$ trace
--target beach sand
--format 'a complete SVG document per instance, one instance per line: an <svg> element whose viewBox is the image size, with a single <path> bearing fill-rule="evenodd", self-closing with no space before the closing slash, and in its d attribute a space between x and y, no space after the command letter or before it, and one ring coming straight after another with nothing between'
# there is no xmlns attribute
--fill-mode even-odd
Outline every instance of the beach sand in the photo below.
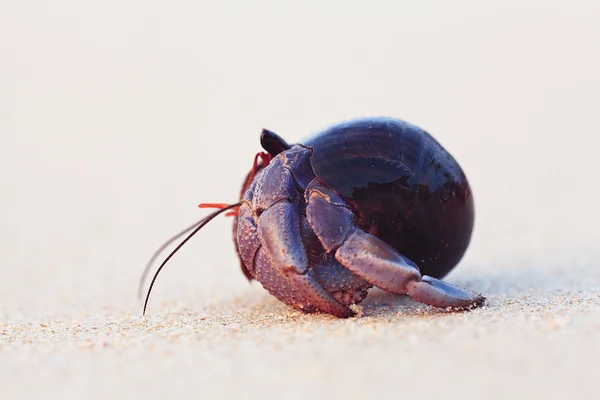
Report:
<svg viewBox="0 0 600 400"><path fill-rule="evenodd" d="M597 391L597 363L600 358L600 274L584 268L549 268L545 270L523 267L484 273L474 270L457 273L452 282L484 291L489 300L485 307L471 312L449 313L422 306L406 298L374 291L363 304L362 315L345 320L319 315L305 315L289 309L271 298L258 286L233 290L219 299L189 296L179 303L157 302L146 317L141 317L139 310L115 307L80 309L33 318L22 317L13 310L2 310L10 319L2 323L2 385L5 398L31 396L106 398L111 396L143 398L185 397L236 398L325 398L336 396L359 398L363 396L425 398L445 397L452 398L561 398L570 397L592 399Z"/></svg>
<svg viewBox="0 0 600 400"><path fill-rule="evenodd" d="M550 7L544 2L505 1L493 8L473 1L447 7L443 1L407 7L389 1L363 7L345 2L334 5L282 10L273 5L231 9L221 5L103 2L103 7L58 1L50 7L14 2L0 17L0 183L0 392L2 398L253 398L594 399L600 391L600 246L600 188L597 177L600 90L599 11L592 1ZM145 317L135 292L144 264L162 240L205 215L198 202L235 202L244 176L250 168L262 127L273 130L292 143L333 122L366 115L390 115L420 125L438 139L463 166L475 196L476 226L468 252L446 281L483 293L488 298L484 308L451 314L373 289L356 318L341 320L325 315L304 315L276 301L257 283L246 282L233 249L230 220L218 217L180 251L158 279Z"/></svg>

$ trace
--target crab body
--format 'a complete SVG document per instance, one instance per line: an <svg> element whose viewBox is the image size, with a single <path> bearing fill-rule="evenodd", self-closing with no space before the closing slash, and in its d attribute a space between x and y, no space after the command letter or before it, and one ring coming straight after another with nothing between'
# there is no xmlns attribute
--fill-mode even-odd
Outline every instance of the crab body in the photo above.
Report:
<svg viewBox="0 0 600 400"><path fill-rule="evenodd" d="M261 142L269 157L246 178L241 195L241 203L234 225L234 239L243 270L247 277L259 281L268 292L291 307L306 312L322 312L345 318L354 315L350 305L361 303L372 286L397 294L407 294L417 301L437 307L468 307L483 304L483 297L439 280L457 265L467 249L473 228L474 208L470 186L461 168L449 153L425 131L407 122L389 118L363 118L336 124L291 146L273 132L263 131Z"/></svg>

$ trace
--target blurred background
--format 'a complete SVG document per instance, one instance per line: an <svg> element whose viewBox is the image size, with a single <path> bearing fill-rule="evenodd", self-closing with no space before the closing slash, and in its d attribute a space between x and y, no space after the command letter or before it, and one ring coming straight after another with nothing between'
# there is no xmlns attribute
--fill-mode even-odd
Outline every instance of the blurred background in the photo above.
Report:
<svg viewBox="0 0 600 400"><path fill-rule="evenodd" d="M404 119L428 130L459 161L470 179L476 202L476 227L472 244L456 274L487 276L491 282L498 270L518 269L536 274L542 269L597 270L600 185L597 178L600 119L600 3L593 1L431 1L427 2L357 1L303 2L302 7L273 2L145 1L24 1L3 1L0 10L0 316L14 320L71 314L75 309L93 313L117 308L137 311L137 281L149 256L167 237L208 213L197 208L199 202L234 202L259 146L260 129L268 127L292 143L339 120L380 114ZM150 303L151 309L166 301L182 301L190 310L203 305L189 302L191 294L202 293L202 298L229 299L247 287L234 254L230 220L222 217L213 221L174 258L159 280Z"/></svg>
<svg viewBox="0 0 600 400"><path fill-rule="evenodd" d="M597 386L600 274L598 157L600 122L600 1L560 1L303 1L301 7L274 1L148 1L1 0L0 7L0 385L4 394L39 391L35 396L110 397L114 394L148 398L162 395L227 392L232 397L379 397L397 391L407 395L453 398L520 398L595 397ZM385 305L370 308L367 317L342 321L296 315L242 276L234 250L230 219L218 217L183 248L158 278L145 319L136 295L138 281L148 257L165 239L210 212L196 208L200 202L234 203L259 145L261 128L272 129L292 144L328 125L351 118L383 115L403 119L427 130L458 160L469 178L475 196L476 220L472 243L463 261L446 279L485 293L490 306L471 313L450 315L423 310L403 299L375 297Z"/></svg>

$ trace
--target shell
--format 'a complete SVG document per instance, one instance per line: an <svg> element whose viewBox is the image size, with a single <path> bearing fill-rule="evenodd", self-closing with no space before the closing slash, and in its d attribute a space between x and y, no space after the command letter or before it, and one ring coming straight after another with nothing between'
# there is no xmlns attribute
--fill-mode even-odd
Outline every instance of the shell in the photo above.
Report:
<svg viewBox="0 0 600 400"><path fill-rule="evenodd" d="M468 247L474 226L474 202L470 186L464 172L454 158L429 134L421 128L401 120L383 117L350 120L331 126L303 140L300 144L314 148L311 163L317 177L337 192L351 205L361 228L374 234L416 263L423 274L438 278L442 278L459 263Z"/></svg>

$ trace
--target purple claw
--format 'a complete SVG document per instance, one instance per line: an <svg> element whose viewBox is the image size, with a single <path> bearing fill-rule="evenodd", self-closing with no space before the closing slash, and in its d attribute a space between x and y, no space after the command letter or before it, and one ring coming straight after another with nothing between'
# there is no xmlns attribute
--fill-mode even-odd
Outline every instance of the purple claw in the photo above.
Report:
<svg viewBox="0 0 600 400"><path fill-rule="evenodd" d="M314 246L310 246L308 225L297 200L300 196L292 172L283 165L282 159L288 164L294 164L283 156L277 156L265 171L266 176L271 178L266 182L258 181L252 200L253 208L247 203L241 205L237 235L240 254L247 268L268 292L291 307L306 312L322 312L344 318L354 315L352 310L338 301L321 285L315 272L309 265L309 259L306 246L314 252Z"/></svg>
<svg viewBox="0 0 600 400"><path fill-rule="evenodd" d="M320 312L327 313L342 318L347 318L353 316L354 312L348 307L337 301L332 295L327 292L317 280L312 270L302 275L289 271L284 271L276 266L269 258L267 251L262 247L257 253L255 265L255 275L257 279L269 293L281 301L293 308L305 312Z"/></svg>
<svg viewBox="0 0 600 400"><path fill-rule="evenodd" d="M308 268L308 261L302 240L300 225L300 219L298 206L286 201L281 201L270 206L259 218L258 231L262 243L270 258L277 267L283 269L292 271L298 274L305 274Z"/></svg>

